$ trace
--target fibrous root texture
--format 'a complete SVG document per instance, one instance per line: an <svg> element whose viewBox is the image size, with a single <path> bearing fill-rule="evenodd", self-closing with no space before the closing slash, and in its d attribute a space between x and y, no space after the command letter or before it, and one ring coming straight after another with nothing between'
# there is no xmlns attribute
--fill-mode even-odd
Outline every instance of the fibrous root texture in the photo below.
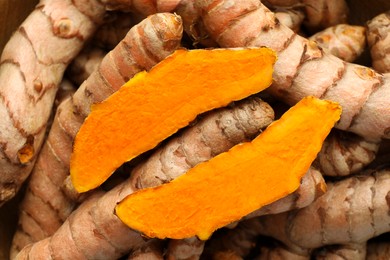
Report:
<svg viewBox="0 0 390 260"><path fill-rule="evenodd" d="M2 122L0 128L0 166L1 170L0 179L0 204L12 198L29 175L33 167L44 138L46 126L51 112L56 93L66 67L81 49L85 41L92 36L104 13L104 6L96 1L91 1L88 9L78 1L63 0L65 1L41 1L13 35L3 50L0 63L0 82L1 86L0 95L0 115Z"/></svg>
<svg viewBox="0 0 390 260"><path fill-rule="evenodd" d="M354 176L332 183L327 184L328 189L326 193L307 207L299 210L272 216L263 216L258 219L263 227L262 234L273 236L295 250L299 251L317 248L327 245L336 245L359 244L364 243L369 239L389 231L389 204L390 171L386 170L381 170L372 174L358 175Z"/></svg>
<svg viewBox="0 0 390 260"><path fill-rule="evenodd" d="M118 46L105 56L99 67L78 89L72 99L67 100L59 106L54 121L31 176L24 199L20 207L19 224L13 240L12 255L22 249L26 244L40 240L53 234L61 225L74 208L76 202L65 193L63 187L69 173L70 158L73 140L83 121L88 114L90 105L106 98L121 87L123 83L140 71L149 69L170 54L179 47L182 34L182 26L181 21L175 14L162 13L150 16L132 28Z"/></svg>
<svg viewBox="0 0 390 260"><path fill-rule="evenodd" d="M390 118L388 107L390 107L390 98L387 98L390 86L389 76L382 75L367 67L345 62L335 56L324 53L315 43L298 35L288 28L280 24L275 18L274 14L258 1L254 0L247 1L228 1L198 1L197 5L202 9L203 22L211 37L222 47L255 46L267 46L275 50L278 54L278 59L275 65L273 85L268 89L271 94L289 104L294 104L306 96L312 95L320 98L337 102L342 106L343 111L340 122L335 126L340 129L351 131L369 140L379 140L383 138L389 138Z"/></svg>
<svg viewBox="0 0 390 260"><path fill-rule="evenodd" d="M379 72L383 73L390 72L390 51L389 47L390 43L390 12L386 12L379 15L375 17L371 20L367 22L367 42L370 49L371 56L372 60L372 64L373 68Z"/></svg>

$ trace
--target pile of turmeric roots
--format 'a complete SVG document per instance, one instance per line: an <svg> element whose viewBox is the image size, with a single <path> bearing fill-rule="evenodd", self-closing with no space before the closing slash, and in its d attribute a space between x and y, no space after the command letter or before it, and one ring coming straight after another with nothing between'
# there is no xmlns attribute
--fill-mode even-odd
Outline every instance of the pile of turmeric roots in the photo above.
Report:
<svg viewBox="0 0 390 260"><path fill-rule="evenodd" d="M0 63L0 202L4 208L18 196L18 218L14 233L4 255L12 259L311 259L390 259L390 14L384 11L362 25L349 24L351 14L347 3L342 0L197 0L122 1L118 0L42 0L14 33L3 50ZM292 106L308 95L337 102L342 108L341 118L324 143L320 152L295 192L248 215L241 220L218 230L206 241L193 237L183 239L150 239L124 225L115 214L114 209L117 203L134 191L167 183L198 164L226 151L235 145L252 139ZM80 194L73 187L69 176L70 160L74 138L94 104L101 102L115 92L137 73L151 68L178 49L253 47L271 47L277 54L272 85L265 90L252 96L200 115L195 121L163 142L157 147L125 164L99 188Z"/></svg>

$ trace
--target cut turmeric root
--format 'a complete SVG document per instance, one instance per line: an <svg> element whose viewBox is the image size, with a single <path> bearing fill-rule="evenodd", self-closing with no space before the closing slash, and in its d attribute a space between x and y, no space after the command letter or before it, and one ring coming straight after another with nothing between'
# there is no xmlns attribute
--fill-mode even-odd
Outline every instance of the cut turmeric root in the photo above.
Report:
<svg viewBox="0 0 390 260"><path fill-rule="evenodd" d="M70 170L73 185L78 192L84 192L99 186L122 164L151 149L181 128L189 124L197 115L215 108L225 106L233 101L242 99L248 96L261 91L269 86L272 81L273 65L276 59L274 52L267 48L254 48L252 49L225 49L203 50L180 50L158 64L149 72L142 72L138 74L127 83L117 92L105 101L92 107L92 111L83 124L75 139Z"/></svg>
<svg viewBox="0 0 390 260"><path fill-rule="evenodd" d="M164 185L141 190L130 195L120 202L116 208L116 213L121 220L131 228L139 231L149 237L181 239L197 235L202 240L206 240L215 230L240 219L246 215L293 192L299 187L301 178L307 171L318 153L325 138L340 117L341 109L336 103L320 100L313 97L306 97L282 116L280 120L274 122L260 135L252 141L235 146L230 151L221 154L206 162L199 164L180 177ZM323 120L317 119L320 114Z"/></svg>

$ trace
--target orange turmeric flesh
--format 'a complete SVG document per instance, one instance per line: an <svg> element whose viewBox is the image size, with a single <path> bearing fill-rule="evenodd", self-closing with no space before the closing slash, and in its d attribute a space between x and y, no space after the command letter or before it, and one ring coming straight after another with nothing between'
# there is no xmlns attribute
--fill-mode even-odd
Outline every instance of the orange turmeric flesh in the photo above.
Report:
<svg viewBox="0 0 390 260"><path fill-rule="evenodd" d="M149 237L181 239L196 235L201 239L207 239L215 230L241 218L246 215L293 192L299 187L301 178L306 172L319 151L325 138L335 123L340 118L341 108L338 104L307 96L284 114L279 120L274 122L260 135L252 141L235 146L230 150L192 168L187 173L164 185L140 190L128 196L117 205L116 214L125 224Z"/></svg>
<svg viewBox="0 0 390 260"><path fill-rule="evenodd" d="M92 106L91 112L81 127L75 139L70 168L72 182L77 192L84 192L97 187L101 184L119 167L125 162L153 148L165 139L194 120L198 114L226 105L233 101L239 100L265 89L272 83L273 66L276 60L275 52L267 48L249 48L245 49L178 50L147 72L139 73L125 84L122 88L103 102Z"/></svg>

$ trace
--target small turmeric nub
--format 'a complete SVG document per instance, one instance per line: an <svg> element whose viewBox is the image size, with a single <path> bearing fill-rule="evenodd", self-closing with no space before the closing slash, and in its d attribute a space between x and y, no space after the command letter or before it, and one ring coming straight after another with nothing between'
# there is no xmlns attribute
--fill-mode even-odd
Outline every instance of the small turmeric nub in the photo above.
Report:
<svg viewBox="0 0 390 260"><path fill-rule="evenodd" d="M215 230L240 219L246 215L293 192L299 187L302 176L306 173L321 147L324 140L341 115L341 107L335 103L318 99L313 97L307 97L299 102L252 141L235 146L230 150L192 168L187 173L164 185L141 190L130 195L118 204L116 208L116 214L123 222L131 228L137 230L150 237L181 239L197 235L201 239L207 239ZM317 120L319 115L323 120Z"/></svg>
<svg viewBox="0 0 390 260"><path fill-rule="evenodd" d="M236 49L190 50L179 50L158 64L148 72L140 72L128 82L117 92L100 104L93 105L91 113L87 118L76 136L71 161L70 171L73 184L78 192L84 192L97 187L101 184L119 167L124 163L153 148L180 129L186 126L200 114L215 108L226 106L233 101L239 100L263 90L272 84L273 65L276 60L275 52L268 48Z"/></svg>

